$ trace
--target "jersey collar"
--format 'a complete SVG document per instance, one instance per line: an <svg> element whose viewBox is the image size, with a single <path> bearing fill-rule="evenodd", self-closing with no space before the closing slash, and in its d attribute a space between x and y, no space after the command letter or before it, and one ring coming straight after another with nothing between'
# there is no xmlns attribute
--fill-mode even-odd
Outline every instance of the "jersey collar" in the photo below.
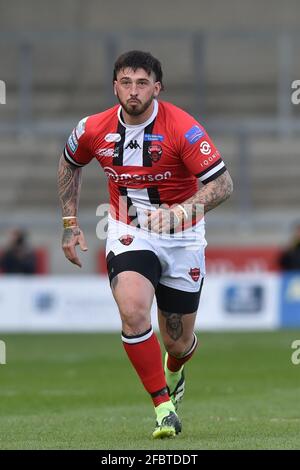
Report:
<svg viewBox="0 0 300 470"><path fill-rule="evenodd" d="M147 127L156 117L158 113L158 106L159 108L158 102L155 98L154 101L154 106L152 114L147 121L137 125L130 125L124 122L122 118L122 113L121 115L122 108L123 107L119 106L117 114L118 114L118 118L120 122L125 128L132 129L138 129Z"/></svg>

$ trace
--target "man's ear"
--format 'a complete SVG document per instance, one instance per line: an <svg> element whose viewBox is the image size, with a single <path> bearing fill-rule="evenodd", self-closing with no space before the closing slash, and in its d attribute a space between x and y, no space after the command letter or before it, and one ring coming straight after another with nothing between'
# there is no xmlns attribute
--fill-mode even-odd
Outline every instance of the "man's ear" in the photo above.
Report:
<svg viewBox="0 0 300 470"><path fill-rule="evenodd" d="M117 96L117 93L116 82L115 80L113 85L114 95Z"/></svg>
<svg viewBox="0 0 300 470"><path fill-rule="evenodd" d="M155 84L154 95L155 98L158 97L159 93L160 95L161 88L161 84L160 82L156 82Z"/></svg>

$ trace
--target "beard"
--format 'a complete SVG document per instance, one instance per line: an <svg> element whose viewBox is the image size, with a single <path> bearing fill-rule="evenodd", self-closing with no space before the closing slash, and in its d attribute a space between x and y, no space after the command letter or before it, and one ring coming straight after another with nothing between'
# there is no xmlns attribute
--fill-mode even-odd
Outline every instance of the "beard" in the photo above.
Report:
<svg viewBox="0 0 300 470"><path fill-rule="evenodd" d="M127 102L122 101L120 98L118 94L117 93L117 97L121 106L125 110L128 115L133 116L138 116L144 113L151 105L153 101L154 97L154 95L153 95L144 103L143 103L139 100L133 103Z"/></svg>

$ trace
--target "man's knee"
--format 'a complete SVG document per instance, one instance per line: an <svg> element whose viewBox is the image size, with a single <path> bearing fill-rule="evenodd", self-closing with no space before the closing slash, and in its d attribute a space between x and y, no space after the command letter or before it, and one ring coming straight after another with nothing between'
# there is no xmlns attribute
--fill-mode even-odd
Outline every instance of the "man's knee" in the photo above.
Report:
<svg viewBox="0 0 300 470"><path fill-rule="evenodd" d="M126 301L122 303L119 307L123 328L124 333L131 334L138 334L142 333L149 327L150 321L150 309L148 305L144 302L138 299L136 300Z"/></svg>

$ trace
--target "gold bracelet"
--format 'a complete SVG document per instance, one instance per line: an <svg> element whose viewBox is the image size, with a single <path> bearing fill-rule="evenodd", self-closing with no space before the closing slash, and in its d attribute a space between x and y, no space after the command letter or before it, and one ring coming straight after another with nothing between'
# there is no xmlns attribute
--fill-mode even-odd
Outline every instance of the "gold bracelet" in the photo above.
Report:
<svg viewBox="0 0 300 470"><path fill-rule="evenodd" d="M73 217L63 217L63 227L64 229L74 227L78 227L77 217L73 216L75 217L71 216Z"/></svg>

